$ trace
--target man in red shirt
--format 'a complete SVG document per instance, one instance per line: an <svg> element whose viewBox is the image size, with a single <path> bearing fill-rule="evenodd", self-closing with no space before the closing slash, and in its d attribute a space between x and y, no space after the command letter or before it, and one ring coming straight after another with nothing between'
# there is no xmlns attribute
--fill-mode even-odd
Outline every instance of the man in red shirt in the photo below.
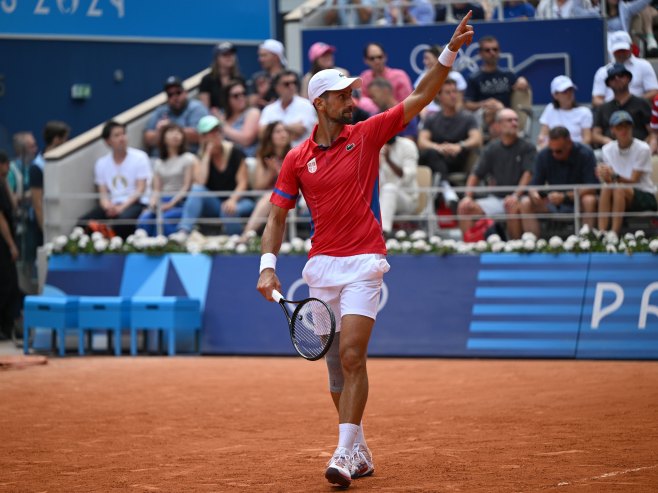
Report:
<svg viewBox="0 0 658 493"><path fill-rule="evenodd" d="M283 291L275 273L276 257L282 241L288 210L294 207L300 191L308 204L312 223L312 247L303 274L311 295L327 302L337 316L337 336L326 358L329 373L330 391L339 416L339 444L324 474L329 482L347 487L353 478L372 474L374 467L363 433L361 422L368 395L368 379L366 365L368 343L375 321L384 273L390 268L385 258L386 250L381 227L378 194L379 155L381 147L432 101L446 78L461 46L472 41L473 29L468 23L470 12L460 23L439 60L410 95L396 106L355 125L351 125L353 108L352 89L362 87L361 79L348 77L334 69L321 70L310 81L308 91L310 100L316 109L319 121L310 138L287 154L271 198L272 207L262 239L262 254L257 288L267 300L272 301L272 290Z"/></svg>

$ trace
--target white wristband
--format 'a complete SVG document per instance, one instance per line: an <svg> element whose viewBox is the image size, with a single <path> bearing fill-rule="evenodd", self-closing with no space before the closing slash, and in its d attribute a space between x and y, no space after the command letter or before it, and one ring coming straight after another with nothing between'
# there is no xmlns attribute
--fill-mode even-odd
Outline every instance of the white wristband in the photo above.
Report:
<svg viewBox="0 0 658 493"><path fill-rule="evenodd" d="M452 67L453 64L459 52L453 52L446 46L438 58L440 64L446 67Z"/></svg>
<svg viewBox="0 0 658 493"><path fill-rule="evenodd" d="M266 269L271 268L275 270L276 266L277 258L273 253L266 253L261 256L260 265L260 274Z"/></svg>

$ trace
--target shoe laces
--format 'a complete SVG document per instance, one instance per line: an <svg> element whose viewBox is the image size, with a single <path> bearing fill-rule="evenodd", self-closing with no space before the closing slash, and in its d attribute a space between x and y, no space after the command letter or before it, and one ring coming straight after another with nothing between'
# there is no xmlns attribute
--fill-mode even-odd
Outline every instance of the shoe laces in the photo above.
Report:
<svg viewBox="0 0 658 493"><path fill-rule="evenodd" d="M349 470L352 460L352 454L350 454L349 450L345 448L337 448L328 464L329 466L333 463L338 466L345 468Z"/></svg>

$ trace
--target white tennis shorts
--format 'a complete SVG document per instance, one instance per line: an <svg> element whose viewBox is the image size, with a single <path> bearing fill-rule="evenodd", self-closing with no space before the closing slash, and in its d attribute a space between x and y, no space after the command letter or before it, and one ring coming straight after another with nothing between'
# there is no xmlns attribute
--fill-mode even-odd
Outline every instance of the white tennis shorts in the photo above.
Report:
<svg viewBox="0 0 658 493"><path fill-rule="evenodd" d="M384 273L388 272L390 267L384 255L376 254L364 254L346 257L336 257L321 255L312 257L307 263L302 273L303 278L309 287L309 296L317 298L327 303L333 311L336 317L336 330L340 331L340 320L343 315L354 314L376 319Z"/></svg>

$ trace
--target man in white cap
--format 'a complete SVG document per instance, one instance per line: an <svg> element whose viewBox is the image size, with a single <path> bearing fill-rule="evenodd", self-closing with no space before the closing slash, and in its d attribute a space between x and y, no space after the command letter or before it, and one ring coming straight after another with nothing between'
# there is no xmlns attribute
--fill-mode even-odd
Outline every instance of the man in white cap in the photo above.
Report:
<svg viewBox="0 0 658 493"><path fill-rule="evenodd" d="M272 79L286 68L287 64L287 60L285 56L283 44L279 41L274 39L268 39L259 45L258 52L258 61L262 70L255 72L252 76L248 83L248 88L250 93L249 102L251 106L256 106L261 109L275 100L277 96L271 84Z"/></svg>
<svg viewBox="0 0 658 493"><path fill-rule="evenodd" d="M608 49L613 58L611 62L599 68L595 73L592 90L592 106L598 106L613 99L613 93L606 83L608 69L615 63L622 63L632 75L632 79L629 89L631 94L651 101L658 93L658 79L652 65L647 60L636 57L632 54L631 48L632 42L629 34L624 31L616 31L608 34Z"/></svg>
<svg viewBox="0 0 658 493"><path fill-rule="evenodd" d="M339 417L338 445L326 469L325 476L329 482L344 487L348 487L353 479L373 473L374 467L361 425L368 394L367 349L377 313L384 273L389 270L381 224L378 195L379 150L425 107L435 96L445 80L462 44L471 42L473 35L469 12L457 27L448 45L439 58L439 63L430 70L412 94L394 107L351 126L353 107L352 90L362 87L361 78L351 78L334 69L323 70L314 75L309 84L308 93L318 115L318 124L308 139L287 154L271 197L272 207L262 239L262 254L257 288L267 300L273 301L272 290L283 291L275 271L277 254L282 242L288 210L294 208L301 191L310 209L312 224L312 247L303 274L311 295L327 302L336 315L337 336L325 358L329 374L329 389Z"/></svg>

